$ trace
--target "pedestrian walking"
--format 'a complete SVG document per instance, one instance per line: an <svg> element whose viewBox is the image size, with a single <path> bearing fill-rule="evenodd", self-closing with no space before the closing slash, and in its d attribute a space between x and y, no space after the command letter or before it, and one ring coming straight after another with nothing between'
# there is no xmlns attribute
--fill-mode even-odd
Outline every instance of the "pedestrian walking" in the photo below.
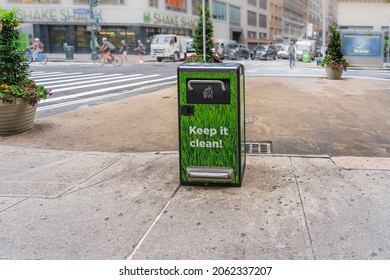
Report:
<svg viewBox="0 0 390 280"><path fill-rule="evenodd" d="M295 56L296 54L295 47L291 41L289 48L288 46L288 50L289 62L290 68L294 68L292 67L295 66Z"/></svg>
<svg viewBox="0 0 390 280"><path fill-rule="evenodd" d="M145 48L140 39L139 41L138 39L137 44L138 42L138 47L134 49L134 50L138 52L138 56L139 60L138 61L139 63L143 63L144 62L143 59L143 55L145 55Z"/></svg>
<svg viewBox="0 0 390 280"><path fill-rule="evenodd" d="M96 36L94 42L94 47L93 46L93 42L91 39L90 43L90 47L92 51L96 51L100 50L100 47L96 38ZM95 49L93 48L95 47Z"/></svg>
<svg viewBox="0 0 390 280"><path fill-rule="evenodd" d="M121 43L122 45L119 51L121 53L122 51L122 56L124 61L128 61L127 57L127 53L129 48L129 46L124 39L123 41L122 39Z"/></svg>

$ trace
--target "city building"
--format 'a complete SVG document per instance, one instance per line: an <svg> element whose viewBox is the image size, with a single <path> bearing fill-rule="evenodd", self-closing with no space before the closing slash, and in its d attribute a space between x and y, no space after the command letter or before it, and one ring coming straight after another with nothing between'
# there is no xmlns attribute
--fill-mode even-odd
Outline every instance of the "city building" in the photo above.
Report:
<svg viewBox="0 0 390 280"><path fill-rule="evenodd" d="M35 37L39 37L44 44L46 52L63 52L63 45L74 46L76 53L87 53L91 52L90 44L91 40L91 28L97 28L98 44L104 36L115 45L120 46L120 41L124 39L133 47L139 38L147 46L153 34L170 33L186 35L191 35L196 25L198 19L197 12L199 1L191 0L160 0L138 1L112 0L98 0L97 6L93 8L93 13L91 17L89 0L0 0L0 5L6 9L16 8L18 16L23 25L23 32L28 33L30 41ZM220 28L217 23L218 33Z"/></svg>
<svg viewBox="0 0 390 280"><path fill-rule="evenodd" d="M341 29L358 30L387 31L389 30L390 22L390 0L337 0L338 4L338 24Z"/></svg>
<svg viewBox="0 0 390 280"><path fill-rule="evenodd" d="M160 0L137 1L115 0L0 0L0 5L6 9L16 9L23 26L22 31L28 35L31 42L34 37L39 37L44 44L46 52L63 52L64 46L73 46L76 53L91 53L91 29L96 31L99 44L103 37L107 37L113 44L119 47L122 39L126 40L131 46L135 46L138 38L148 47L153 35L167 33L191 36L197 26L199 6L203 0ZM227 39L245 43L251 48L258 44L279 43L286 43L305 38L320 39L322 34L322 20L332 18L333 9L338 7L330 3L338 4L333 0L204 0L205 4L210 10L214 27L214 37L218 39ZM322 1L327 2L326 17L322 13ZM93 1L93 13L90 9L90 1Z"/></svg>
<svg viewBox="0 0 390 280"><path fill-rule="evenodd" d="M382 66L384 61L389 62L390 50L389 46L390 30L390 0L338 0L338 23L339 27L342 31L343 47L343 51L349 62L353 65L363 65Z"/></svg>
<svg viewBox="0 0 390 280"><path fill-rule="evenodd" d="M304 37L304 33L306 14L306 6L307 0L284 0L283 21L283 38L285 42L296 41Z"/></svg>

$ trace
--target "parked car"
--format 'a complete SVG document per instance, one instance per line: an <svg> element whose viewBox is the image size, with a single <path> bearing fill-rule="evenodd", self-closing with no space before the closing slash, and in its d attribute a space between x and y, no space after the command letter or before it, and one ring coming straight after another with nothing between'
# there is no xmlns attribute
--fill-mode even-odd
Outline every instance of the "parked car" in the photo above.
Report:
<svg viewBox="0 0 390 280"><path fill-rule="evenodd" d="M272 45L257 45L251 52L251 58L252 60L256 58L257 59L264 59L268 60L269 58L273 58L275 61L277 58L277 50L276 46Z"/></svg>
<svg viewBox="0 0 390 280"><path fill-rule="evenodd" d="M284 46L281 46L277 53L278 58L284 59L288 59L289 58L288 51L288 46L286 45L282 45Z"/></svg>
<svg viewBox="0 0 390 280"><path fill-rule="evenodd" d="M235 44L226 44L221 55L221 59L226 59L224 58L231 59L238 59L243 58L248 59L250 56L250 52L246 45L237 43L233 43Z"/></svg>

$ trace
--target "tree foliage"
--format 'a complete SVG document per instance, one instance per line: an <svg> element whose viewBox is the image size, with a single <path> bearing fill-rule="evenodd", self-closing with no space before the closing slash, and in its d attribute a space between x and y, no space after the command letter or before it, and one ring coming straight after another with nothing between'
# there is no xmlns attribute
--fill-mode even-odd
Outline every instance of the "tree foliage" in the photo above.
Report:
<svg viewBox="0 0 390 280"><path fill-rule="evenodd" d="M342 44L340 32L337 29L337 25L338 24L334 23L331 28L331 32L330 39L328 46L326 50L324 59L322 61L322 66L328 66L332 68L333 69L342 69L346 70L349 65L349 64L345 58L343 53L342 50Z"/></svg>
<svg viewBox="0 0 390 280"><path fill-rule="evenodd" d="M19 48L21 47L19 38L20 34L18 30L19 20L17 19L15 10L9 11L0 7L0 80L0 84L18 85L28 78L29 66L25 61L25 52Z"/></svg>
<svg viewBox="0 0 390 280"><path fill-rule="evenodd" d="M198 14L199 18L195 32L193 35L193 46L197 55L193 60L199 62L203 62L203 9L201 4L199 6ZM211 20L210 11L208 7L205 7L205 27L206 55L206 62L214 62L215 60L213 57L212 50L214 47L213 37L214 33L213 28L213 24Z"/></svg>

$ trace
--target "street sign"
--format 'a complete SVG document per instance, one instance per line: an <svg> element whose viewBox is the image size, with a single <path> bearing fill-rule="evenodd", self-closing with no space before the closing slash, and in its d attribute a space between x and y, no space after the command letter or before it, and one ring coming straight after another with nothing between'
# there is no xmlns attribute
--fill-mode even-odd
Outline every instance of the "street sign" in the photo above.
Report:
<svg viewBox="0 0 390 280"><path fill-rule="evenodd" d="M91 10L90 12L90 9L80 8L76 9L73 10L74 14L90 14Z"/></svg>
<svg viewBox="0 0 390 280"><path fill-rule="evenodd" d="M385 41L384 39L385 44L390 44L390 39L386 39Z"/></svg>
<svg viewBox="0 0 390 280"><path fill-rule="evenodd" d="M93 14L93 18L98 19L102 19L102 15L100 14Z"/></svg>
<svg viewBox="0 0 390 280"><path fill-rule="evenodd" d="M96 23L96 19L90 19L90 18L85 21L89 24Z"/></svg>

